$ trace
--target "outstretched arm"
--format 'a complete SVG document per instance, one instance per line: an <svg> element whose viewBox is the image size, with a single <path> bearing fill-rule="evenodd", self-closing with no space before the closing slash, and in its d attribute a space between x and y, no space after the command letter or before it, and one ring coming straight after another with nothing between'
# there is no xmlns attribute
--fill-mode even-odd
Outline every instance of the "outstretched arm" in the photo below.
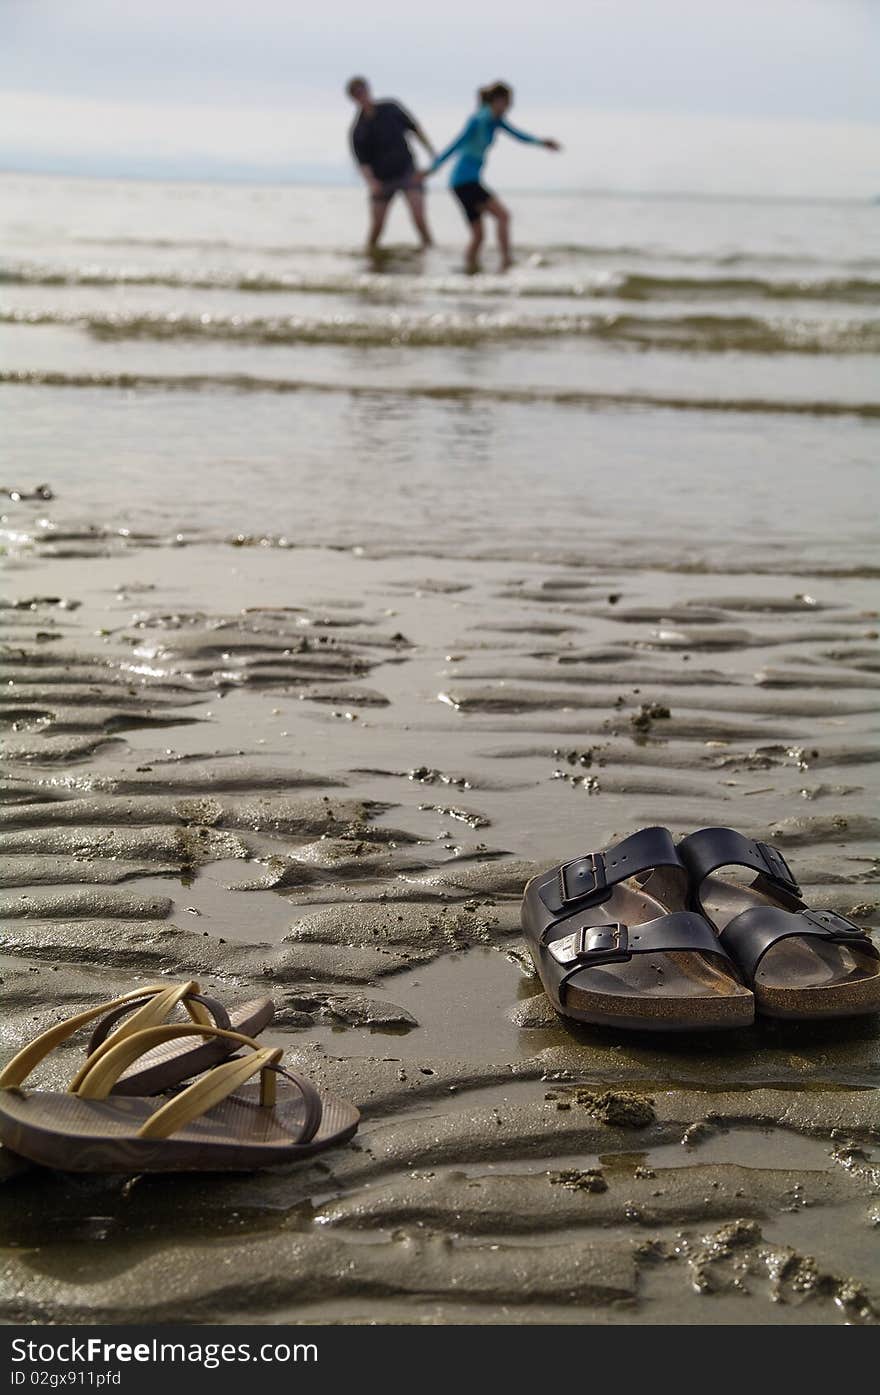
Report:
<svg viewBox="0 0 880 1395"><path fill-rule="evenodd" d="M541 138L525 132L515 127L505 119L498 123L501 129L518 141L525 143L537 144L551 150L560 150L560 144L554 140Z"/></svg>
<svg viewBox="0 0 880 1395"><path fill-rule="evenodd" d="M462 148L471 136L475 127L476 118L472 117L458 137L438 155L434 159L426 174L432 174L437 170L457 151Z"/></svg>
<svg viewBox="0 0 880 1395"><path fill-rule="evenodd" d="M433 145L427 136L420 127L416 125L413 129L413 133L415 137L421 144L432 159L436 156L436 151Z"/></svg>

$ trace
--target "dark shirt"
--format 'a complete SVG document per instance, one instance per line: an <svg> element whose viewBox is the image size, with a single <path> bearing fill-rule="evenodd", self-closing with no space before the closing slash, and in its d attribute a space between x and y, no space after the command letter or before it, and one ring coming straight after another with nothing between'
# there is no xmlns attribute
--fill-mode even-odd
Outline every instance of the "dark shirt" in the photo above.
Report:
<svg viewBox="0 0 880 1395"><path fill-rule="evenodd" d="M408 133L416 130L415 122L406 110L393 100L383 100L375 103L372 115L368 116L362 110L351 131L352 149L357 162L370 168L378 180L387 180L402 176L414 169L414 160L406 138Z"/></svg>

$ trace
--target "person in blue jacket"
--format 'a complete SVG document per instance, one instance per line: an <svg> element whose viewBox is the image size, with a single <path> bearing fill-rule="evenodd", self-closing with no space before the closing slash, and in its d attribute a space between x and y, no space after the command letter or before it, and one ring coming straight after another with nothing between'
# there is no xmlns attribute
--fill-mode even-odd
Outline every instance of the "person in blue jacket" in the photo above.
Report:
<svg viewBox="0 0 880 1395"><path fill-rule="evenodd" d="M450 179L451 189L461 205L471 229L471 238L466 255L466 270L472 273L478 271L480 250L483 240L483 214L488 213L496 219L502 267L505 271L512 263L510 236L510 212L498 197L482 183L483 165L496 134L500 129L519 141L557 151L561 148L557 141L533 136L516 128L505 119L513 100L512 88L503 82L497 82L479 90L477 110L458 137L434 159L425 176L432 174L454 154L458 154Z"/></svg>

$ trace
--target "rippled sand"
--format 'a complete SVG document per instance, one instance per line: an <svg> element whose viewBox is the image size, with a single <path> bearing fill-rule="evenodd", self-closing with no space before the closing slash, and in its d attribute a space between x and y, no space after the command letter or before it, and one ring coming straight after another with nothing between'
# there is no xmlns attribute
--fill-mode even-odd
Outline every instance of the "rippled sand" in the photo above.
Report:
<svg viewBox="0 0 880 1395"><path fill-rule="evenodd" d="M782 846L816 907L833 907L868 925L878 924L873 718L878 699L877 620L868 577L645 569L482 553L425 557L378 547L372 556L238 539L131 537L65 524L65 507L25 500L8 504L8 530L28 540L7 572L4 720L3 1046L7 1050L69 1013L159 976L190 977L229 1002L271 992L279 1011L267 1038L285 1047L288 1059L364 1111L356 1141L305 1166L251 1177L105 1179L45 1174L6 1159L4 1320L94 1320L873 1323L880 1312L877 1019L814 1026L761 1023L748 1032L673 1040L569 1027L554 1016L525 957L518 929L520 888L534 871L651 821L679 834L708 823L731 824ZM59 1051L42 1080L67 1082L81 1047Z"/></svg>

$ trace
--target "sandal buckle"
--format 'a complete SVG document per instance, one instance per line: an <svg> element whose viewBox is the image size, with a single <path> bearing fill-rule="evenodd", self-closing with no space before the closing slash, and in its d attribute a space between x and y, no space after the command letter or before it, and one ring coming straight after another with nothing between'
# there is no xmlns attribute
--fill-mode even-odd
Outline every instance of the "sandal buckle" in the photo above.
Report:
<svg viewBox="0 0 880 1395"><path fill-rule="evenodd" d="M629 961L630 957L627 927L619 921L597 926L584 926L547 946L548 951L557 962L570 969L574 966L594 967L598 964Z"/></svg>
<svg viewBox="0 0 880 1395"><path fill-rule="evenodd" d="M800 896L801 890L782 852L772 845L758 841L757 847L772 878L779 883L783 884L788 891L795 895Z"/></svg>
<svg viewBox="0 0 880 1395"><path fill-rule="evenodd" d="M800 913L802 918L806 920L820 931L835 939L839 937L856 937L867 938L865 931L852 920L835 912L815 911L807 910Z"/></svg>
<svg viewBox="0 0 880 1395"><path fill-rule="evenodd" d="M627 927L618 921L603 925L582 927L577 934L578 942L576 956L580 961L595 962L600 959L604 962L629 958Z"/></svg>
<svg viewBox="0 0 880 1395"><path fill-rule="evenodd" d="M601 852L587 854L562 865L559 872L562 903L566 906L580 901L605 889L607 884L604 861L604 856Z"/></svg>

